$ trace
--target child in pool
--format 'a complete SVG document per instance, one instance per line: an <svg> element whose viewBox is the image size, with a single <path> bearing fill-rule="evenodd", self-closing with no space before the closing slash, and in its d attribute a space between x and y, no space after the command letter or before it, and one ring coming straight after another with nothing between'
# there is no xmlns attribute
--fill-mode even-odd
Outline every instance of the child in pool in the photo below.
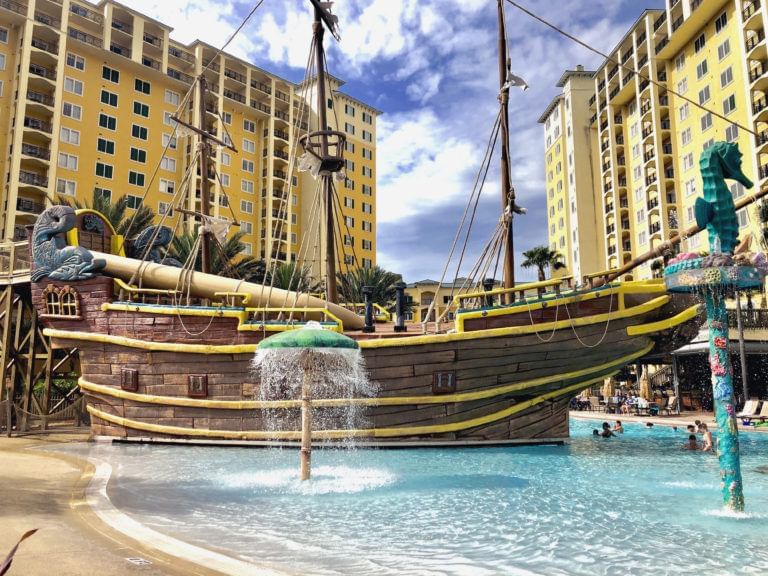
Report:
<svg viewBox="0 0 768 576"><path fill-rule="evenodd" d="M690 434L687 442L683 445L683 450L699 450L699 446L695 434Z"/></svg>

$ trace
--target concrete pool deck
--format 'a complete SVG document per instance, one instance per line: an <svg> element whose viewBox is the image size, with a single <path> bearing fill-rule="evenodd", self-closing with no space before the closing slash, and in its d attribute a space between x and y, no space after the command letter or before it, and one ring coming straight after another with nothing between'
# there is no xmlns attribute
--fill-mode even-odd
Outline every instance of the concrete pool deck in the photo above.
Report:
<svg viewBox="0 0 768 576"><path fill-rule="evenodd" d="M40 529L20 546L8 575L45 576L52 574L59 576L104 575L119 576L140 574L144 576L168 575L172 576L191 575L208 576L220 573L160 552L127 537L102 522L86 502L86 489L94 471L94 466L80 459L37 449L88 440L88 434L55 434L0 438L0 560L4 558L23 533L34 528Z"/></svg>

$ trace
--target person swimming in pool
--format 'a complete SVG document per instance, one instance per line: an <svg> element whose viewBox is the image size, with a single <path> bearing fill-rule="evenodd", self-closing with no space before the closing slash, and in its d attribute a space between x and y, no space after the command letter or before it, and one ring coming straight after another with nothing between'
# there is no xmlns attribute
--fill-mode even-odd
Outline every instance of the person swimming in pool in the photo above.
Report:
<svg viewBox="0 0 768 576"><path fill-rule="evenodd" d="M603 437L603 438L607 438L611 437L615 435L611 428L610 424L608 422L604 422L602 425L602 430L599 435Z"/></svg>
<svg viewBox="0 0 768 576"><path fill-rule="evenodd" d="M695 434L690 434L687 442L683 446L683 450L699 450L700 448L697 441Z"/></svg>
<svg viewBox="0 0 768 576"><path fill-rule="evenodd" d="M616 420L613 430L614 433L624 433L624 429L621 421L620 420Z"/></svg>

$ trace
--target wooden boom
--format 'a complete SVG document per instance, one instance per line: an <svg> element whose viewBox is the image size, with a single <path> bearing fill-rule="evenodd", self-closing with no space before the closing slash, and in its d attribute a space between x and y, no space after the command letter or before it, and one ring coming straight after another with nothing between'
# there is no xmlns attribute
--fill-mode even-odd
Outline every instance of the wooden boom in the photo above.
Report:
<svg viewBox="0 0 768 576"><path fill-rule="evenodd" d="M592 286L596 287L601 286L612 281L631 270L648 261L655 258L661 257L673 247L677 245L686 239L702 231L702 228L697 225L693 225L681 233L676 235L668 240L661 243L651 250L635 258L620 268L611 271L605 275L595 279ZM751 195L743 197L735 202L735 209L738 210L754 202L768 194L768 186Z"/></svg>
<svg viewBox="0 0 768 576"><path fill-rule="evenodd" d="M216 294L224 292L231 293L246 294L250 296L249 303L255 307L291 307L326 308L342 321L346 330L362 329L365 321L354 312L316 297L238 280L200 272L189 272L179 268L115 255L92 251L94 258L106 261L105 272L110 275L128 282L139 268L143 286L172 290L183 285L183 280L188 280L191 287L191 295L202 298L214 298ZM188 273L188 278L181 278Z"/></svg>

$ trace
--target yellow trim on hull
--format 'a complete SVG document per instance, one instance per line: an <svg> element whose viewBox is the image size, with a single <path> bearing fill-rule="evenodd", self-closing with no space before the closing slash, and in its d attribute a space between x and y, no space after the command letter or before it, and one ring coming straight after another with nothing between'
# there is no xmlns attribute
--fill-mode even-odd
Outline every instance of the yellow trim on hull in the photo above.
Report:
<svg viewBox="0 0 768 576"><path fill-rule="evenodd" d="M385 348L403 346L413 346L499 337L524 335L574 327L581 327L607 321L634 317L657 309L668 303L672 297L663 295L642 304L622 310L586 317L532 325L500 328L448 334L430 334L416 336L362 340L358 342L360 348L366 349ZM46 328L43 333L49 337L113 344L154 351L165 351L208 354L225 353L254 353L258 344L226 345L208 345L165 342L152 342L114 335Z"/></svg>
<svg viewBox="0 0 768 576"><path fill-rule="evenodd" d="M393 428L380 428L349 430L318 430L312 432L312 439L340 439L356 437L390 438L404 436L413 436L456 432L491 423L513 415L541 402L580 390L604 379L604 375L590 380L580 382L558 391L551 392L491 414L454 423ZM107 422L126 428L168 435L239 440L300 440L302 431L241 431L200 429L154 424L132 420L104 412L89 405L87 409L90 414Z"/></svg>
<svg viewBox="0 0 768 576"><path fill-rule="evenodd" d="M445 395L368 398L330 399L316 399L311 402L315 407L331 407L352 405L367 406L389 406L458 403L485 399L540 386L563 380L569 380L621 366L643 356L653 349L652 343L640 350L603 364L575 371L541 377L518 383L482 390ZM237 410L275 408L298 408L301 404L301 400L261 401L244 400L240 401L215 400L149 395L125 391L118 388L91 383L81 376L79 383L81 390L122 399L150 404L187 407L227 409Z"/></svg>
<svg viewBox="0 0 768 576"><path fill-rule="evenodd" d="M673 328L694 318L702 311L703 304L697 304L690 307L674 316L654 322L640 325L627 327L626 331L629 336L636 336L654 333Z"/></svg>

